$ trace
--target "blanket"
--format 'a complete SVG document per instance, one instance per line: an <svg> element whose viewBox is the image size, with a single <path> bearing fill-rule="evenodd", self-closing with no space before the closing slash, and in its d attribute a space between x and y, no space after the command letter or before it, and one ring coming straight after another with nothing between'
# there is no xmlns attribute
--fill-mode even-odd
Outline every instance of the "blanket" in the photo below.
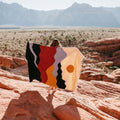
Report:
<svg viewBox="0 0 120 120"><path fill-rule="evenodd" d="M30 42L27 43L26 52L26 58L28 63L29 79L31 83L34 79L51 86L53 87L65 89L70 90L75 90L77 85L78 80L80 76L81 64L82 64L83 56L79 50L77 48L73 47L50 47L44 46Z"/></svg>

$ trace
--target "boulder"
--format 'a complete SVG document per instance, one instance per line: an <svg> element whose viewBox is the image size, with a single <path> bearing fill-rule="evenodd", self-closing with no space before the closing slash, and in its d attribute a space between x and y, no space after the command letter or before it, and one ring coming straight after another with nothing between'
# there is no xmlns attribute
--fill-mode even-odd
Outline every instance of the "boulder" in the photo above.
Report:
<svg viewBox="0 0 120 120"><path fill-rule="evenodd" d="M3 69L4 66L5 69L9 69L13 68L11 69L16 68L20 66L25 65L27 64L26 60L22 58L18 58L5 55L0 55L0 65Z"/></svg>
<svg viewBox="0 0 120 120"><path fill-rule="evenodd" d="M78 110L78 108L76 106L72 105L60 105L62 106L57 106L59 107L55 108L54 113L60 120L81 120Z"/></svg>
<svg viewBox="0 0 120 120"><path fill-rule="evenodd" d="M10 68L14 68L18 66L13 62L13 58L10 56L3 55L5 56L1 55L0 58L0 66L10 69Z"/></svg>
<svg viewBox="0 0 120 120"><path fill-rule="evenodd" d="M77 101L73 98L72 98L68 101L69 102L64 105L58 106L58 107L54 109L54 114L61 120L88 120L86 119L93 120L100 120L98 118L94 116L90 113L83 109L79 107L80 106L76 104Z"/></svg>

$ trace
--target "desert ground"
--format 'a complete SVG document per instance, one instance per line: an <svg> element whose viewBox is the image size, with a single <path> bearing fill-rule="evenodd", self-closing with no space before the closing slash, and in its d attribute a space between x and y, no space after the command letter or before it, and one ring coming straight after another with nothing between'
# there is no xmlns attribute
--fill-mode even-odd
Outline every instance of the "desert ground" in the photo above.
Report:
<svg viewBox="0 0 120 120"><path fill-rule="evenodd" d="M65 29L27 29L9 30L0 30L0 50L2 53L3 54L12 56L25 57L25 55L26 43L29 41L43 45L49 45L50 42L54 39L58 39L62 45L62 46L66 47L67 46L69 47L74 46L80 48L83 44L86 41L90 40L94 40L96 41L103 38L110 38L120 36L120 28L67 28ZM84 55L84 52L83 53Z"/></svg>
<svg viewBox="0 0 120 120"><path fill-rule="evenodd" d="M119 37L120 35L120 28L65 28L41 29L27 29L21 28L23 29L9 30L1 29L0 32L0 54L5 55L15 56L18 57L25 58L26 46L27 42L29 41L43 45L48 45L50 44L52 40L57 39L59 40L63 47L77 47L82 53L85 57L83 64L83 67L93 67L103 69L103 72L108 73L112 72L112 70L107 67L105 67L102 65L96 64L99 63L99 59L96 63L92 62L91 64L85 64L87 63L86 59L96 60L96 58L90 58L88 57L92 55L90 54L94 52L95 51L91 48L86 48L85 42L90 41L90 40L97 41L101 39ZM116 65L115 67L117 68Z"/></svg>

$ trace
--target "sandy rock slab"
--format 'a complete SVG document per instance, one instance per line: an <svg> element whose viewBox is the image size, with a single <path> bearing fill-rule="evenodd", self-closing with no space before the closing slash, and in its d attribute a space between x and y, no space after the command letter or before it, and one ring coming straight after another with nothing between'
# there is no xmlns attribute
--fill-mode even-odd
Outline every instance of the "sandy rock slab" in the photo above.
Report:
<svg viewBox="0 0 120 120"><path fill-rule="evenodd" d="M49 86L46 85L36 81L34 81L31 83L27 82L29 81L27 77L19 76L21 75L18 76L12 73L12 74L3 70L0 70L0 120L119 120L120 118L120 85L108 82L98 81L93 81L95 80L89 81L79 80L78 85L76 91L72 92L67 90L57 89L55 93L53 94L48 95L47 91L49 87Z"/></svg>

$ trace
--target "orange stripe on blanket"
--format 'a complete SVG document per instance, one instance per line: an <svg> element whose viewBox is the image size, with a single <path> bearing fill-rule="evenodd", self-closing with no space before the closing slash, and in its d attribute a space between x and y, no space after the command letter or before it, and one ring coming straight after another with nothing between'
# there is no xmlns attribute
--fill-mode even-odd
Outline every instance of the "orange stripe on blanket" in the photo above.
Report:
<svg viewBox="0 0 120 120"><path fill-rule="evenodd" d="M51 86L54 87L58 88L57 84L55 83L57 83L57 79L52 75L54 74L52 74L54 69L54 65L53 65L49 67L46 72L48 77L48 79L46 83L46 84Z"/></svg>

